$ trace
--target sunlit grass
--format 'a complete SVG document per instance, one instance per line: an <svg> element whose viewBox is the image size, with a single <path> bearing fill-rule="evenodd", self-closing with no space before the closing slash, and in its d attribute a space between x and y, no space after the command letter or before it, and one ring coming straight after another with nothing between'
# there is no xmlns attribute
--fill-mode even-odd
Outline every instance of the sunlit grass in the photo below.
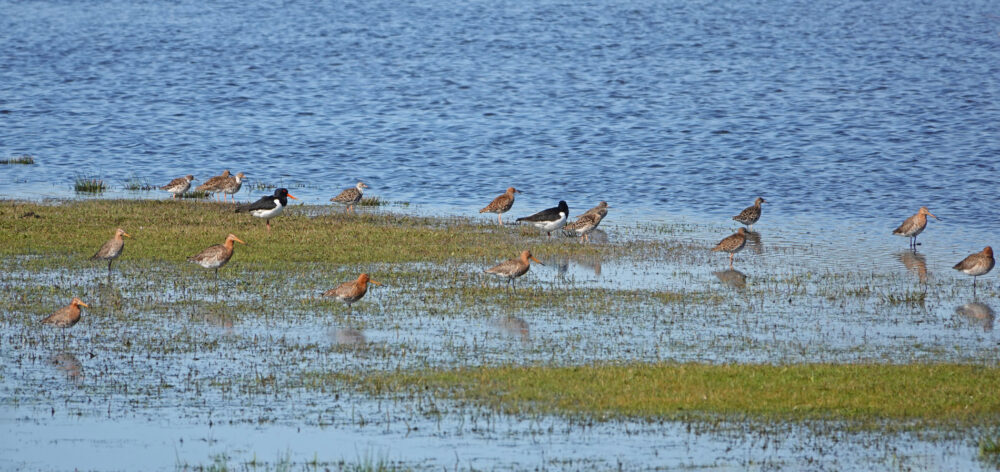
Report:
<svg viewBox="0 0 1000 472"><path fill-rule="evenodd" d="M101 193L107 189L106 185L102 179L94 177L76 176L74 183L74 191L81 193Z"/></svg>
<svg viewBox="0 0 1000 472"><path fill-rule="evenodd" d="M361 377L316 374L311 380L352 381L374 394L404 394L416 392L432 392L514 413L550 413L597 418L637 417L652 419L684 419L709 415L728 417L751 417L774 420L832 419L874 424L884 420L920 421L941 424L996 423L1000 418L1000 398L995 391L1000 382L1000 368L949 364L880 365L873 364L739 365L671 364L607 364L572 367L532 367L518 366L484 367L438 371L408 372Z"/></svg>

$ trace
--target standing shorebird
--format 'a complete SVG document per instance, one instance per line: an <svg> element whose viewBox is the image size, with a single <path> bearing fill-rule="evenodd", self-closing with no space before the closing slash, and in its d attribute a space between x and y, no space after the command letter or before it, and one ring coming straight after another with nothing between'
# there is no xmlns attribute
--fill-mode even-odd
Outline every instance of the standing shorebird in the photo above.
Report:
<svg viewBox="0 0 1000 472"><path fill-rule="evenodd" d="M525 250L521 253L520 258L510 259L485 270L486 273L507 279L508 285L516 291L514 283L514 279L527 273L530 267L530 260L540 264L545 265L533 256L529 250Z"/></svg>
<svg viewBox="0 0 1000 472"><path fill-rule="evenodd" d="M517 218L518 222L524 221L531 224L540 229L547 232L548 236L551 237L551 232L562 228L567 222L569 211L568 204L564 201L560 201L557 207L547 209L526 217Z"/></svg>
<svg viewBox="0 0 1000 472"><path fill-rule="evenodd" d="M346 189L336 196L330 199L331 202L339 203L343 203L347 205L344 211L352 211L354 207L363 197L363 188L370 188L360 180L355 187Z"/></svg>
<svg viewBox="0 0 1000 472"><path fill-rule="evenodd" d="M589 242L589 233L596 229L606 215L609 207L605 201L601 201L598 205L581 215L575 222L567 224L563 229L564 233L570 235L579 235L581 243L585 240Z"/></svg>
<svg viewBox="0 0 1000 472"><path fill-rule="evenodd" d="M196 191L206 192L215 194L216 200L218 202L218 193L230 177L230 172L227 168L220 176L214 176L207 180L202 184L196 187Z"/></svg>
<svg viewBox="0 0 1000 472"><path fill-rule="evenodd" d="M361 299L367 292L369 282L380 287L382 284L371 279L367 273L363 273L354 281L344 282L338 286L323 293L322 296L335 298L340 301L346 304L349 310L353 303Z"/></svg>
<svg viewBox="0 0 1000 472"><path fill-rule="evenodd" d="M910 246L915 252L917 244L916 238L925 228L927 224L927 215L931 216L940 221L939 218L934 215L925 207L921 207L916 214L908 218L897 228L892 233L910 238Z"/></svg>
<svg viewBox="0 0 1000 472"><path fill-rule="evenodd" d="M80 320L81 314L80 306L90 307L78 298L74 297L68 306L61 308L42 320L41 323L48 324L61 328L68 328L73 326Z"/></svg>
<svg viewBox="0 0 1000 472"><path fill-rule="evenodd" d="M179 177L172 180L167 184L159 188L165 190L172 194L172 198L174 199L188 191L191 187L191 183L194 179L194 175L188 175L184 177Z"/></svg>
<svg viewBox="0 0 1000 472"><path fill-rule="evenodd" d="M730 267L732 270L735 253L740 252L745 246L747 239L747 229L742 227L737 230L737 232L721 240L712 250L714 252L729 252Z"/></svg>
<svg viewBox="0 0 1000 472"><path fill-rule="evenodd" d="M249 205L239 206L235 210L237 213L245 211L256 217L265 219L267 230L270 231L271 227L269 222L271 218L274 218L282 214L283 210L287 205L287 198L298 199L289 194L287 189L283 188L277 188L272 196L266 196Z"/></svg>
<svg viewBox="0 0 1000 472"><path fill-rule="evenodd" d="M499 195L485 207L480 210L479 213L496 213L498 216L498 224L502 226L502 214L510 210L515 200L515 193L523 193L513 187L509 187L504 194Z"/></svg>
<svg viewBox="0 0 1000 472"><path fill-rule="evenodd" d="M976 285L976 277L984 275L991 271L995 264L992 247L987 246L980 252L970 255L953 267L955 269L974 277L974 292Z"/></svg>
<svg viewBox="0 0 1000 472"><path fill-rule="evenodd" d="M132 237L121 228L118 228L115 232L113 238L104 243L101 247L90 259L93 260L108 260L108 274L110 275L113 261L119 257L123 251L124 245L123 237Z"/></svg>
<svg viewBox="0 0 1000 472"><path fill-rule="evenodd" d="M216 279L218 279L218 269L226 265L231 258L234 252L234 242L246 243L238 238L234 234L229 234L223 244L214 245L207 248L196 255L188 258L188 262L193 262L207 269L214 269Z"/></svg>
<svg viewBox="0 0 1000 472"><path fill-rule="evenodd" d="M753 205L746 208L737 215L732 217L732 219L748 227L752 232L752 226L761 218L761 205L768 202L759 196L755 201Z"/></svg>
<svg viewBox="0 0 1000 472"><path fill-rule="evenodd" d="M220 184L219 189L223 195L223 202L226 202L226 195L231 195L235 204L235 195L241 188L245 175L242 171L233 176L228 178Z"/></svg>

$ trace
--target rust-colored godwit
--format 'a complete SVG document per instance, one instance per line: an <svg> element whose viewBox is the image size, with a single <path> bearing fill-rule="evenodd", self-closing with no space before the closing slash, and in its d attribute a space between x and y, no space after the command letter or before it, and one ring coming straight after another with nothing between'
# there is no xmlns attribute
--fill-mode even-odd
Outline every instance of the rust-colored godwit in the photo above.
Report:
<svg viewBox="0 0 1000 472"><path fill-rule="evenodd" d="M752 225L759 220L761 216L761 205L768 202L764 199L759 197L755 200L753 205L746 208L737 215L732 217L732 219L740 223L749 227L752 232Z"/></svg>
<svg viewBox="0 0 1000 472"><path fill-rule="evenodd" d="M975 291L977 277L984 275L991 271L995 264L992 247L987 246L980 252L970 255L954 266L954 269L974 277L974 289Z"/></svg>
<svg viewBox="0 0 1000 472"><path fill-rule="evenodd" d="M931 216L936 219L940 219L934 215L925 207L921 207L916 214L908 218L897 228L892 232L894 234L910 238L910 247L916 250L916 238L925 228L927 224L927 215Z"/></svg>
<svg viewBox="0 0 1000 472"><path fill-rule="evenodd" d="M69 305L61 308L42 320L41 323L48 324L61 328L69 328L76 324L81 319L81 311L80 306L89 307L88 305L75 296L71 301Z"/></svg>
<svg viewBox="0 0 1000 472"><path fill-rule="evenodd" d="M747 229L742 227L737 230L737 232L721 240L712 250L714 252L729 252L730 268L732 268L735 253L740 252L745 246L747 239Z"/></svg>
<svg viewBox="0 0 1000 472"><path fill-rule="evenodd" d="M218 278L218 269L226 265L234 254L234 242L246 243L231 233L226 238L223 244L214 245L207 248L195 255L188 258L188 261L195 263L207 269L214 269L215 277Z"/></svg>
<svg viewBox="0 0 1000 472"><path fill-rule="evenodd" d="M165 190L172 194L172 198L176 198L189 190L194 179L194 175L188 175L184 177L179 177L172 180L167 184L159 188L162 190Z"/></svg>
<svg viewBox="0 0 1000 472"><path fill-rule="evenodd" d="M515 200L515 193L522 193L513 187L509 187L504 194L499 195L485 207L480 210L479 213L496 213L498 216L498 224L502 226L502 214L510 210Z"/></svg>
<svg viewBox="0 0 1000 472"><path fill-rule="evenodd" d="M518 258L510 259L485 270L485 272L502 278L506 278L508 285L516 291L514 280L528 272L531 260L539 264L545 265L533 256L529 250L524 250Z"/></svg>
<svg viewBox="0 0 1000 472"><path fill-rule="evenodd" d="M121 228L117 228L113 237L102 245L100 249L89 259L94 260L104 260L108 261L108 272L110 274L113 261L119 257L123 251L124 245L123 237L132 237Z"/></svg>
<svg viewBox="0 0 1000 472"><path fill-rule="evenodd" d="M338 286L323 293L322 296L334 298L346 304L349 310L352 304L360 300L367 292L369 282L380 287L381 283L371 279L367 273L361 273L356 280L342 283Z"/></svg>
<svg viewBox="0 0 1000 472"><path fill-rule="evenodd" d="M345 211L353 211L354 205L361 201L363 194L363 188L370 188L360 180L354 187L343 190L340 194L330 199L331 202L347 204Z"/></svg>

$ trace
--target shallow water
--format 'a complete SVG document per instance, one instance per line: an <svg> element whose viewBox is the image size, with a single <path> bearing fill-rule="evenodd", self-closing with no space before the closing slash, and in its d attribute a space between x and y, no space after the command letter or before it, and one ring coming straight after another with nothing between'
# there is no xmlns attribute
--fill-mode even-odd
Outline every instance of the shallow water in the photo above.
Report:
<svg viewBox="0 0 1000 472"><path fill-rule="evenodd" d="M432 296L418 277L374 290L354 314L314 296L357 268L313 269L279 287L234 260L217 289L202 273L178 267L140 268L125 260L109 285L101 268L81 264L41 274L21 272L16 260L5 260L0 276L16 302L0 312L0 468L164 469L210 462L222 452L238 465L250 460L355 461L369 452L419 468L585 468L833 469L905 468L966 470L991 467L975 459L974 434L846 433L832 426L732 424L718 427L619 421L584 427L563 419L510 417L440 401L440 416L415 406L298 386L301 373L517 363L573 364L604 360L742 362L948 361L994 364L1000 353L994 310L1000 309L994 276L983 277L977 296L951 264L991 243L999 212L992 197L1000 144L1000 25L993 2L650 2L421 2L259 3L11 2L0 1L0 159L30 154L37 164L0 166L0 198L70 198L75 176L98 176L112 185L103 197L166 198L163 192L125 192L125 180L159 185L190 172L201 182L225 168L249 174L239 201L271 193L253 184L288 186L304 203L320 204L361 178L384 200L412 203L390 210L435 215L472 215L511 184L523 190L507 220L568 200L574 215L604 199L614 207L602 226L610 243L664 241L708 249L736 226L728 219L760 194L768 199L756 240L729 271L725 256L704 251L651 251L648 257L547 260L519 283L520 296L492 295L469 310L453 295ZM98 303L68 335L34 330L34 322L72 290ZM943 219L930 222L916 257L890 231L923 204ZM456 263L447 267L411 265L377 269L477 274L483 267ZM611 289L638 292L644 300L592 300L580 292ZM564 294L571 304L533 304L521 297ZM654 291L701 301L672 303L649 300ZM470 289L496 283L471 275L463 280ZM162 281L161 273L182 279L180 288Z"/></svg>
<svg viewBox="0 0 1000 472"><path fill-rule="evenodd" d="M991 196L1000 148L1000 28L993 2L982 0L951 2L708 2L471 2L461 3L373 1L329 4L218 2L141 3L95 0L80 3L1 1L0 72L0 157L32 154L38 165L1 167L0 195L32 198L67 195L77 174L105 178L117 194L131 176L159 185L189 172L202 181L227 169L246 172L253 183L286 185L309 203L320 204L361 178L372 185L371 194L471 215L511 184L525 191L511 213L520 217L567 199L572 210L588 208L601 199L646 218L681 214L726 219L761 194L773 202L769 211L790 219L829 211L838 219L894 224L925 204L955 227L989 229L1000 214ZM248 200L269 192L245 190L238 198Z"/></svg>

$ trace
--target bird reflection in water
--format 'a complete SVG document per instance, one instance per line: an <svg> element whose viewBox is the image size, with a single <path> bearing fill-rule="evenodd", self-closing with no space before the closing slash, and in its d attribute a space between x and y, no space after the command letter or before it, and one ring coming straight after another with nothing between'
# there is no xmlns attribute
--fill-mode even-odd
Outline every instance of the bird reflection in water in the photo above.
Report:
<svg viewBox="0 0 1000 472"><path fill-rule="evenodd" d="M970 302L956 308L956 314L965 319L974 325L983 327L984 331L992 331L995 317L995 313L988 305L978 302Z"/></svg>
<svg viewBox="0 0 1000 472"><path fill-rule="evenodd" d="M912 251L905 251L897 254L899 260L909 272L917 276L920 282L926 284L928 279L928 274L925 255Z"/></svg>
<svg viewBox="0 0 1000 472"><path fill-rule="evenodd" d="M746 245L745 249L749 251L754 254L759 255L763 253L763 248L761 236L760 232L747 231L746 236Z"/></svg>
<svg viewBox="0 0 1000 472"><path fill-rule="evenodd" d="M723 284L732 288L740 290L745 289L747 276L738 270L730 269L728 270L714 272L714 274Z"/></svg>
<svg viewBox="0 0 1000 472"><path fill-rule="evenodd" d="M65 374L68 379L74 382L79 382L83 376L83 367L81 363L74 354L67 352L61 352L52 356L50 359L51 364L59 371Z"/></svg>
<svg viewBox="0 0 1000 472"><path fill-rule="evenodd" d="M564 278L570 271L571 266L575 265L589 272L593 272L595 276L600 276L602 272L602 259L598 256L572 256L563 258L551 258L546 262L555 267L559 277Z"/></svg>
<svg viewBox="0 0 1000 472"><path fill-rule="evenodd" d="M363 347L367 345L367 340L363 332L357 329L351 328L337 328L331 335L334 344L342 346Z"/></svg>
<svg viewBox="0 0 1000 472"><path fill-rule="evenodd" d="M506 316L499 319L495 322L496 327L502 332L512 336L518 337L521 342L524 343L530 342L530 329L528 323L522 318L514 316Z"/></svg>

